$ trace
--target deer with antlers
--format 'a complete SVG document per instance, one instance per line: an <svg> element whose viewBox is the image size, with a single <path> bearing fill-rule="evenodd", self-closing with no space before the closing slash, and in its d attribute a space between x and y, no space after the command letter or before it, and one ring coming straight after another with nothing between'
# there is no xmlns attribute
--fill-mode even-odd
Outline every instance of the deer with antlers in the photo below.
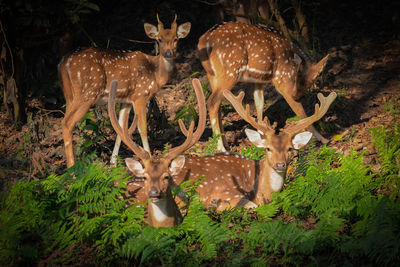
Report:
<svg viewBox="0 0 400 267"><path fill-rule="evenodd" d="M241 117L258 131L246 129L246 134L251 142L258 147L265 148L266 152L264 159L258 161L234 154L222 153L204 157L182 158L178 160L185 160L182 170L173 178L176 185L188 179L196 180L200 177L206 177L197 189L199 195L206 207L215 207L219 212L230 207L243 206L247 208L251 208L267 203L271 198L272 192L279 192L283 185L289 158L289 150L298 149L307 144L312 137L312 133L304 130L312 124L322 118L336 97L336 93L332 92L328 97L318 94L321 105L316 104L314 114L282 129L280 135L276 134L276 130L270 125L267 116L264 120L258 121L250 115L250 110L248 105L244 109L242 102L245 92L241 92L237 98L230 91L225 90L224 95L232 104Z"/></svg>
<svg viewBox="0 0 400 267"><path fill-rule="evenodd" d="M182 121L178 121L181 129L186 135L186 139L183 144L171 149L160 158L156 158L143 148L135 143L130 137L127 124L123 124L122 129L116 117L115 106L115 101L117 82L113 81L111 84L110 96L108 100L108 110L111 122L115 130L122 140L142 162L129 158L125 160L127 167L135 176L145 178L141 191L137 196L138 201L143 202L150 200L148 203L148 224L157 227L171 227L178 224L182 219L178 208L171 194L172 176L176 175L182 169L184 162L184 156L180 154L195 144L201 136L204 130L206 123L206 106L203 91L199 81L195 78L192 82L198 100L199 112L199 119L197 128L194 133L194 124L193 120L187 130ZM136 127L136 121L135 117L131 127Z"/></svg>
<svg viewBox="0 0 400 267"><path fill-rule="evenodd" d="M310 88L316 78L325 66L328 55L317 63L312 63L308 56L290 41L275 30L262 26L251 25L237 22L229 22L216 27L212 28L200 37L198 44L199 57L208 77L212 91L207 103L212 129L215 134L222 133L221 124L220 105L224 97L223 91L232 89L235 84L239 82L253 83L255 85L254 98L257 115L257 119L261 120L263 112L264 100L263 88L265 83L272 82L277 90L284 98L295 113L301 118L305 118L306 114L302 105L299 101L306 89ZM310 124L310 129L317 138L324 143L329 142ZM225 151L226 140L222 135L218 143L218 151Z"/></svg>
<svg viewBox="0 0 400 267"><path fill-rule="evenodd" d="M191 26L189 22L176 26L176 15L170 29L165 29L163 24L159 19L157 14L158 27L148 23L144 23L145 32L148 37L157 41L159 48L159 55L151 56L139 51L129 52L115 51L96 48L87 48L63 57L59 65L59 74L66 103L66 110L62 125L63 136L68 168L75 164L72 142L72 132L75 125L89 110L92 106L106 102L109 95L110 84L112 80L118 80L117 101L123 103L119 116L120 125L128 124L129 113L132 105L138 121L138 128L144 149L150 151L147 135L146 108L147 102L161 87L165 85L172 75L174 67L174 58L176 54L178 39L184 38L188 35ZM112 156L111 162L115 163L121 140L117 137ZM135 130L131 126L130 130L131 134Z"/></svg>

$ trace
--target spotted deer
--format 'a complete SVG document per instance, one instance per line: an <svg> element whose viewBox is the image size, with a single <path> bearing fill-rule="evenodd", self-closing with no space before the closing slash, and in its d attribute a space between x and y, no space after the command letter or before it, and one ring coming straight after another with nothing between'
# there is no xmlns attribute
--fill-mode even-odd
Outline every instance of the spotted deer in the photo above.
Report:
<svg viewBox="0 0 400 267"><path fill-rule="evenodd" d="M289 159L289 153L291 149L299 149L308 143L312 136L310 131L302 131L323 117L336 97L336 93L332 92L328 97L318 94L320 105L316 104L314 114L297 122L288 125L281 130L280 134L276 134L276 130L270 124L267 117L262 120L258 121L250 115L250 110L248 105L244 109L242 102L245 92L241 92L237 98L230 91L225 90L224 95L231 103L241 117L258 131L246 129L245 133L251 142L258 147L265 148L265 158L260 160L252 160L242 156L226 153L222 153L205 157L180 158L186 161L180 173L174 176L174 182L178 184L187 179L195 180L204 176L204 180L197 188L199 195L206 207L215 207L219 212L230 207L243 206L247 208L251 208L267 203L272 197L272 192L278 192L282 189Z"/></svg>
<svg viewBox="0 0 400 267"><path fill-rule="evenodd" d="M206 123L206 106L203 91L199 81L195 78L192 82L198 100L199 112L199 119L197 128L194 133L194 124L193 120L187 130L181 120L179 122L181 129L186 135L186 139L183 144L171 149L160 158L154 156L143 148L135 143L130 137L127 124L123 124L122 129L117 119L115 109L115 101L117 82L113 81L111 84L110 96L108 100L108 110L112 126L124 142L142 162L129 158L125 160L128 169L137 177L142 177L145 179L142 185L141 191L137 196L137 200L141 202L148 202L148 224L157 227L171 227L180 223L182 218L178 208L171 194L172 176L175 175L182 169L184 161L180 160L185 156L178 156L183 152L195 144L201 136L204 130ZM136 127L136 119L135 117L131 127Z"/></svg>
<svg viewBox="0 0 400 267"><path fill-rule="evenodd" d="M178 39L185 38L188 34L192 25L188 22L177 26L175 17L170 29L165 29L163 24L159 19L157 14L158 27L148 23L144 23L145 32L148 37L157 41L160 53L156 56L148 55L139 51L129 52L108 50L97 48L87 48L73 53L64 57L59 64L59 74L66 103L66 110L62 125L64 143L68 167L75 164L72 142L72 132L76 123L80 121L90 108L96 104L106 103L109 95L108 89L112 80L118 80L117 101L123 104L119 116L119 121L121 125L128 123L129 113L132 105L138 121L138 128L144 149L149 153L150 149L147 136L146 105L149 100L161 87L165 85L172 75L174 67L174 58L176 54ZM110 162L115 163L120 144L120 137L117 138ZM130 133L134 132L131 126Z"/></svg>
<svg viewBox="0 0 400 267"><path fill-rule="evenodd" d="M207 102L212 129L215 134L222 133L221 124L220 105L224 97L223 90L231 90L236 83L241 82L251 83L255 84L254 98L257 115L257 120L261 119L263 113L264 99L263 88L265 83L272 82L277 90L284 98L295 113L301 118L305 118L306 114L302 105L299 101L306 89L310 88L316 78L324 67L329 55L325 56L319 63L312 63L304 52L303 52L289 40L274 30L266 27L252 25L236 22L228 22L208 31L200 37L198 44L199 57L209 80L212 93ZM324 143L328 142L311 124L309 128L318 139ZM218 151L225 151L226 140L221 136L218 143Z"/></svg>

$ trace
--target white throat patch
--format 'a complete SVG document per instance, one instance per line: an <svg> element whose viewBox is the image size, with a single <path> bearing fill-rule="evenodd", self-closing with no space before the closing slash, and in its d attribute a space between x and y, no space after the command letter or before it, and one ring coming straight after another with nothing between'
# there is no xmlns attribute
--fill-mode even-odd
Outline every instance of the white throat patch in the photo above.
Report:
<svg viewBox="0 0 400 267"><path fill-rule="evenodd" d="M173 60L171 59L167 59L163 57L165 65L165 68L167 72L172 72L174 67Z"/></svg>
<svg viewBox="0 0 400 267"><path fill-rule="evenodd" d="M273 191L277 192L281 190L283 185L284 180L283 177L284 173L281 174L277 172L273 169L271 167L270 176L270 184Z"/></svg>
<svg viewBox="0 0 400 267"><path fill-rule="evenodd" d="M155 219L160 222L164 221L168 216L166 215L167 213L167 200L165 199L161 199L156 203L152 203L149 199L149 204L151 207L152 208Z"/></svg>

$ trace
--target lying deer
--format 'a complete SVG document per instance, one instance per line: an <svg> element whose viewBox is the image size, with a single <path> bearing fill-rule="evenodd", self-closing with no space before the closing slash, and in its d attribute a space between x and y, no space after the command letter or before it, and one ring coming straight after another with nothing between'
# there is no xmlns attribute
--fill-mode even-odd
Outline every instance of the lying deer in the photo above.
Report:
<svg viewBox="0 0 400 267"><path fill-rule="evenodd" d="M73 53L64 57L59 64L59 74L66 102L66 110L62 125L63 136L68 168L75 164L72 142L72 132L75 125L89 110L93 106L98 103L103 103L107 101L111 80L118 80L117 101L123 103L119 116L120 125L128 124L129 112L133 104L135 114L138 118L138 128L144 149L149 153L150 149L147 136L146 105L149 100L170 78L173 72L178 39L185 38L188 34L192 25L188 22L177 26L175 17L170 29L165 29L157 15L158 27L148 23L143 24L147 37L157 40L160 51L159 56L150 56L139 51L129 52L116 51L97 48L87 48ZM112 156L110 162L115 163L121 140L117 137ZM135 130L131 126L130 130L131 134Z"/></svg>
<svg viewBox="0 0 400 267"><path fill-rule="evenodd" d="M220 105L224 97L223 91L232 89L237 82L255 83L254 99L257 113L257 120L261 120L263 112L264 98L263 90L265 83L272 82L277 90L284 98L295 113L301 118L305 118L306 114L302 105L299 101L305 91L310 88L316 78L323 69L328 59L328 55L316 64L310 62L305 53L295 46L286 38L274 30L264 27L235 22L228 22L208 31L200 37L198 44L199 56L211 86L212 93L207 102L212 129L215 134L222 133L221 124ZM329 142L310 124L310 129L317 138L324 143ZM218 151L225 151L224 144L226 142L222 135L218 143Z"/></svg>
<svg viewBox="0 0 400 267"><path fill-rule="evenodd" d="M199 122L196 130L193 134L194 126L194 122L192 121L188 130L185 127L181 120L179 122L181 129L186 135L186 139L183 144L170 150L160 158L156 158L143 148L136 144L130 137L127 124L123 124L122 129L118 122L115 111L115 102L117 82L112 80L111 85L110 96L108 100L108 110L111 122L115 130L122 140L142 162L130 158L126 159L126 164L128 168L135 176L145 178L141 191L137 196L137 200L141 202L148 202L148 224L155 227L171 227L180 223L182 216L171 194L172 176L177 174L182 169L184 161L184 156L178 156L183 152L195 144L201 136L204 130L206 122L206 112L205 101L202 88L198 80L194 79L192 82L198 100L199 112ZM136 127L136 119L135 117L131 127Z"/></svg>
<svg viewBox="0 0 400 267"><path fill-rule="evenodd" d="M225 90L224 95L231 103L240 116L258 131L246 129L246 134L250 141L258 147L265 148L265 158L261 160L252 160L242 156L225 153L204 157L180 158L176 160L186 161L181 172L174 176L174 182L178 184L187 179L196 180L201 177L205 177L204 181L197 188L199 195L206 207L216 207L217 211L225 210L229 207L243 206L249 208L265 204L270 200L273 192L279 192L282 188L284 182L289 156L290 149L299 149L308 143L312 136L312 132L302 131L313 123L322 118L336 97L336 93L332 92L328 97L318 94L321 105L315 104L315 113L311 116L289 125L282 129L279 136L269 122L267 117L260 121L256 121L250 114L249 106L243 107L242 102L245 92L241 92L237 98L230 91Z"/></svg>

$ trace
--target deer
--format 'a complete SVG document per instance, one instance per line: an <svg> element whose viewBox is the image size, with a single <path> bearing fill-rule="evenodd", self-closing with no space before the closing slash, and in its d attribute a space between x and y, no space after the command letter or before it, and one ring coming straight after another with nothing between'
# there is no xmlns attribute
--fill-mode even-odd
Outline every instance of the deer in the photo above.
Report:
<svg viewBox="0 0 400 267"><path fill-rule="evenodd" d="M268 203L272 197L272 193L281 191L283 186L288 164L290 151L294 149L299 149L306 145L314 133L303 130L323 117L336 97L336 93L332 92L325 98L320 92L317 96L321 104L315 104L315 111L313 115L291 124L286 125L277 135L275 128L269 123L268 116L259 121L251 116L249 105L244 108L242 103L244 95L243 90L236 98L229 90L225 90L223 94L233 106L237 113L257 131L246 128L245 132L250 142L256 146L265 149L265 157L260 160L252 160L240 155L226 152L204 157L180 158L186 161L181 171L173 177L175 184L179 184L188 179L196 180L202 177L205 178L196 189L206 208L212 207L218 211L222 211L232 207L254 208Z"/></svg>
<svg viewBox="0 0 400 267"><path fill-rule="evenodd" d="M182 217L178 207L171 193L172 181L172 176L177 174L182 168L183 161L181 159L185 157L180 154L194 145L200 138L206 126L206 106L203 91L199 80L193 79L192 84L194 88L198 102L199 114L198 125L194 133L194 124L193 120L187 130L181 119L179 123L181 130L185 133L186 137L185 141L180 145L169 150L160 157L156 157L132 140L129 131L127 124L120 125L117 119L115 109L117 81L112 81L108 101L108 111L111 123L113 127L122 140L127 146L141 161L130 158L125 159L126 166L135 176L145 178L140 187L141 191L137 195L136 200L140 202L148 202L148 224L154 227L172 227L178 224L182 221ZM137 119L135 117L131 127L136 127Z"/></svg>
<svg viewBox="0 0 400 267"><path fill-rule="evenodd" d="M60 79L66 102L66 108L65 115L62 121L62 131L68 168L75 164L72 140L73 128L89 110L94 104L106 104L109 94L111 80L118 80L117 99L122 105L119 115L119 121L121 125L128 123L129 115L132 105L137 118L137 126L144 149L150 153L150 148L147 135L146 106L148 102L160 88L164 86L172 76L174 68L174 59L176 55L178 40L186 37L190 33L191 23L187 22L177 26L176 15L170 29L165 29L157 14L158 27L148 23L144 23L145 32L148 37L157 41L160 53L156 56L152 56L139 51L117 51L92 47L79 50L63 57L58 66ZM117 136L110 163L115 164L121 141L119 136ZM130 134L134 129L130 126Z"/></svg>
<svg viewBox="0 0 400 267"><path fill-rule="evenodd" d="M303 107L299 101L306 90L310 88L326 64L329 54L317 63L313 63L306 54L289 40L275 30L262 25L253 25L237 22L227 22L209 30L200 37L198 44L198 52L201 63L206 72L212 92L207 102L212 130L214 134L222 134L220 105L224 99L223 90L231 90L237 82L254 83L253 97L258 120L262 119L264 102L263 88L266 83L272 83L280 95L284 98L296 115L303 119L307 117ZM316 138L326 144L329 140L323 137L311 124L309 128ZM226 140L223 135L218 139L218 151L225 152Z"/></svg>

